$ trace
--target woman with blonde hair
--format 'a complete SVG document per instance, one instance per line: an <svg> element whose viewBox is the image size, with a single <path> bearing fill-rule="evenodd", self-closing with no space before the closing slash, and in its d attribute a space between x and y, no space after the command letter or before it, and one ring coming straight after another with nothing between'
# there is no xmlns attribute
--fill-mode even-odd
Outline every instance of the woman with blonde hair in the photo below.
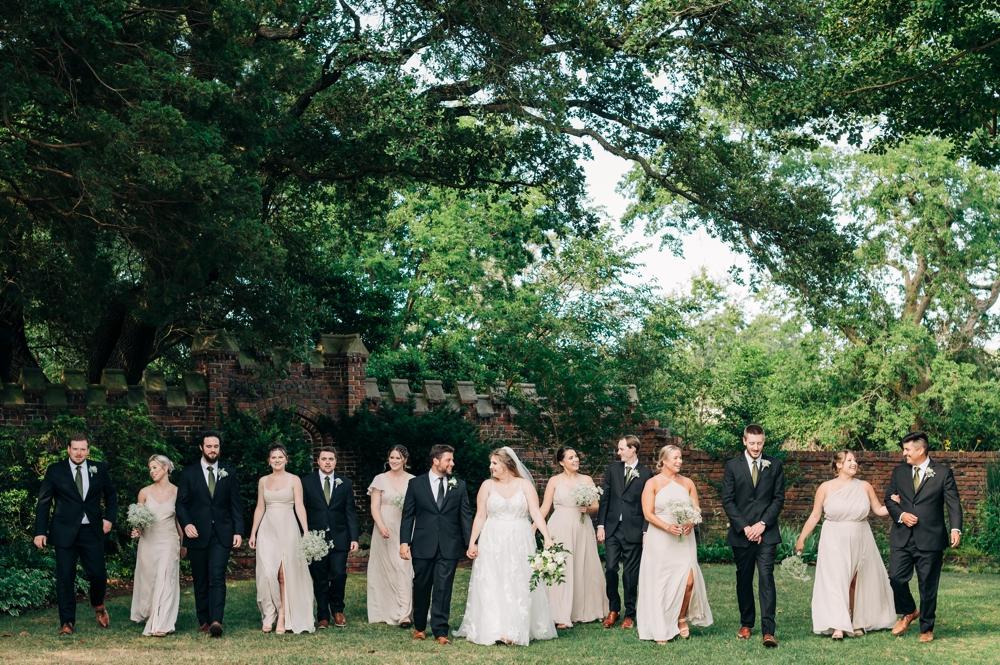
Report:
<svg viewBox="0 0 1000 665"><path fill-rule="evenodd" d="M871 484L857 478L859 467L853 452L841 449L833 455L830 467L836 477L821 484L816 493L813 509L795 544L796 553L802 553L806 539L816 527L825 512L826 517L820 536L812 601L812 614L814 633L828 635L837 640L847 636L861 636L864 632L892 628L896 621L893 594L887 573L868 522L869 510L882 517L889 516L888 509L880 503Z"/></svg>
<svg viewBox="0 0 1000 665"><path fill-rule="evenodd" d="M697 492L693 481L679 474L683 463L681 449L669 444L660 450L656 468L658 473L647 482L643 490L642 501L644 515L649 524L639 575L639 592L637 604L637 624L640 639L664 644L679 635L684 638L690 637L689 624L705 627L714 623L708 602L703 575L698 564L696 539L693 531L700 509Z"/></svg>
<svg viewBox="0 0 1000 665"><path fill-rule="evenodd" d="M132 529L132 538L139 538L134 579L131 621L146 623L142 635L160 637L174 631L179 607L179 561L185 554L182 544L183 534L175 514L177 487L170 483L169 474L175 469L172 461L164 455L153 455L148 460L149 473L153 483L139 491L138 501L153 513L157 521L152 525L142 530Z"/></svg>

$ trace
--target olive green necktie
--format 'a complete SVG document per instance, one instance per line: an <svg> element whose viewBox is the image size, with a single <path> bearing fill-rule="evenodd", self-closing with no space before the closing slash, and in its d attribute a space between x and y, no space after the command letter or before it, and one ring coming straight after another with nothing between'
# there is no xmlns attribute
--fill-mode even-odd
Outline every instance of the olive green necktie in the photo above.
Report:
<svg viewBox="0 0 1000 665"><path fill-rule="evenodd" d="M331 498L331 490L330 477L325 475L324 487L324 491L325 499L328 506Z"/></svg>
<svg viewBox="0 0 1000 665"><path fill-rule="evenodd" d="M76 487L82 500L84 498L84 494L81 470L81 465L77 465L76 468L75 481Z"/></svg>
<svg viewBox="0 0 1000 665"><path fill-rule="evenodd" d="M214 498L214 493L216 485L216 481L213 466L208 466L208 486L210 497Z"/></svg>
<svg viewBox="0 0 1000 665"><path fill-rule="evenodd" d="M759 473L758 468L758 464L755 459L752 466L752 479L753 485L755 488L758 482Z"/></svg>
<svg viewBox="0 0 1000 665"><path fill-rule="evenodd" d="M915 494L918 489L920 484L919 467L914 467L913 470L914 471L913 476L913 487Z"/></svg>

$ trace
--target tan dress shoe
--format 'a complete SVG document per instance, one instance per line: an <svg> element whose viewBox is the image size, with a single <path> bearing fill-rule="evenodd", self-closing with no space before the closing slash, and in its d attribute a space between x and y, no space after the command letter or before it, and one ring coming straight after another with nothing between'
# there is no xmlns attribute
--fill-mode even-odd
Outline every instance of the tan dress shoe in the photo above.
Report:
<svg viewBox="0 0 1000 665"><path fill-rule="evenodd" d="M740 639L744 639L748 640L751 636L751 628L743 626L739 630L736 636Z"/></svg>
<svg viewBox="0 0 1000 665"><path fill-rule="evenodd" d="M99 627L104 628L109 628L110 622L110 618L105 606L103 604L94 608L96 621Z"/></svg>
<svg viewBox="0 0 1000 665"><path fill-rule="evenodd" d="M763 635L763 646L767 648L774 648L778 646L778 643L774 636L769 634Z"/></svg>
<svg viewBox="0 0 1000 665"><path fill-rule="evenodd" d="M919 617L919 610L915 610L911 614L903 615L896 623L891 632L891 634L897 636L903 634L908 628L911 623Z"/></svg>
<svg viewBox="0 0 1000 665"><path fill-rule="evenodd" d="M626 617L623 621L621 627L623 629L631 629L635 627L635 623L634 619Z"/></svg>
<svg viewBox="0 0 1000 665"><path fill-rule="evenodd" d="M327 629L329 626L329 621L327 620L322 620L318 622L318 628L321 629Z"/></svg>
<svg viewBox="0 0 1000 665"><path fill-rule="evenodd" d="M604 620L603 625L606 628L611 628L616 624L618 619L619 613L614 611L611 611Z"/></svg>
<svg viewBox="0 0 1000 665"><path fill-rule="evenodd" d="M934 640L933 631L927 631L920 634L918 641L922 643L932 642Z"/></svg>
<svg viewBox="0 0 1000 665"><path fill-rule="evenodd" d="M198 633L201 634L208 634L210 629L209 628L209 624L207 623L203 623L200 627Z"/></svg>
<svg viewBox="0 0 1000 665"><path fill-rule="evenodd" d="M335 626L343 628L347 625L346 619L343 613L339 612L335 612L333 616Z"/></svg>
<svg viewBox="0 0 1000 665"><path fill-rule="evenodd" d="M451 641L446 637L440 636L442 637L437 637L436 640L439 645L447 645L451 644Z"/></svg>
<svg viewBox="0 0 1000 665"><path fill-rule="evenodd" d="M425 631L415 630L414 632L413 639L416 640L424 640L426 639L426 635Z"/></svg>
<svg viewBox="0 0 1000 665"><path fill-rule="evenodd" d="M72 622L68 622L61 625L58 635L73 635L73 628L74 624Z"/></svg>

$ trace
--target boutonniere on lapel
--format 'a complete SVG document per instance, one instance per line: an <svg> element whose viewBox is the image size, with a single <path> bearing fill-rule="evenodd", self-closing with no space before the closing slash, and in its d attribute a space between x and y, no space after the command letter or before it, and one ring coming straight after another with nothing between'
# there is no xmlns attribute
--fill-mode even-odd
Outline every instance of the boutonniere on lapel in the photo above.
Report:
<svg viewBox="0 0 1000 665"><path fill-rule="evenodd" d="M762 469L766 469L770 467L771 463L769 460L763 459L761 462Z"/></svg>
<svg viewBox="0 0 1000 665"><path fill-rule="evenodd" d="M228 474L225 469L220 468L217 475L218 479L222 479L228 476Z"/></svg>
<svg viewBox="0 0 1000 665"><path fill-rule="evenodd" d="M447 486L449 489L453 489L458 486L457 485L458 480L453 477L451 477L447 482Z"/></svg>
<svg viewBox="0 0 1000 665"><path fill-rule="evenodd" d="M925 471L924 478L927 479L933 478L935 476L935 472L932 468L928 467Z"/></svg>
<svg viewBox="0 0 1000 665"><path fill-rule="evenodd" d="M96 467L92 465L88 465L88 471L91 476L95 475L97 473L97 469Z"/></svg>
<svg viewBox="0 0 1000 665"><path fill-rule="evenodd" d="M334 487L339 487L343 482L344 481L340 478L338 477L334 479Z"/></svg>

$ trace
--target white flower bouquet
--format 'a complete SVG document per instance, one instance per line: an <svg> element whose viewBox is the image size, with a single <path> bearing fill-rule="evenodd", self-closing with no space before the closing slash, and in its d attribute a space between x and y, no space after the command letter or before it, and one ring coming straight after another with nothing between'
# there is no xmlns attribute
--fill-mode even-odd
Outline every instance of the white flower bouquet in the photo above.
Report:
<svg viewBox="0 0 1000 665"><path fill-rule="evenodd" d="M691 499L674 499L667 502L667 507L676 523L680 525L689 523L698 524L702 523L702 517L700 511ZM678 541L681 542L683 538L683 533L678 535Z"/></svg>
<svg viewBox="0 0 1000 665"><path fill-rule="evenodd" d="M530 580L530 590L534 591L540 583L549 586L565 583L566 561L570 551L565 549L560 543L554 543L553 545L527 558L532 569L532 574Z"/></svg>
<svg viewBox="0 0 1000 665"><path fill-rule="evenodd" d="M298 558L308 564L320 560L326 556L329 550L333 548L332 544L327 541L323 531L313 530L303 535L298 550Z"/></svg>
<svg viewBox="0 0 1000 665"><path fill-rule="evenodd" d="M390 499L387 503L391 506L401 511L403 508L405 502L406 492L404 492L397 494Z"/></svg>
<svg viewBox="0 0 1000 665"><path fill-rule="evenodd" d="M800 555L786 557L782 561L778 573L781 578L806 582L810 581L810 576L808 572L808 566Z"/></svg>
<svg viewBox="0 0 1000 665"><path fill-rule="evenodd" d="M151 526L157 522L157 519L153 512L143 504L133 503L128 508L126 522L133 528L139 530L143 530Z"/></svg>
<svg viewBox="0 0 1000 665"><path fill-rule="evenodd" d="M583 507L589 506L596 501L598 501L603 493L603 489L595 485L590 485L581 482L573 486L570 490L570 497L575 505ZM585 522L586 513L581 513L580 518L581 524Z"/></svg>

